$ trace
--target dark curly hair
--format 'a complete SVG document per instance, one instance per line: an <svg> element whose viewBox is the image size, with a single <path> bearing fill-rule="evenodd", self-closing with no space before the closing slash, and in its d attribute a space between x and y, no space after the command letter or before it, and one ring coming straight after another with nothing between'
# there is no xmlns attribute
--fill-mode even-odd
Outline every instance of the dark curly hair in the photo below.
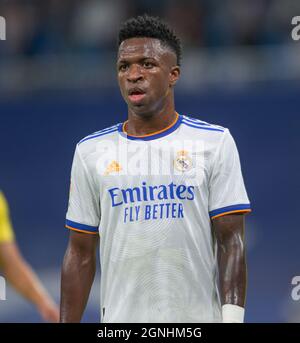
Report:
<svg viewBox="0 0 300 343"><path fill-rule="evenodd" d="M164 45L168 47L176 54L177 58L177 63L180 67L181 61L182 51L180 39L176 35L174 31L164 22L158 17L149 16L145 14L146 15L139 16L132 18L128 19L121 27L119 32L118 47L125 40L131 38L142 37L155 38L160 40Z"/></svg>

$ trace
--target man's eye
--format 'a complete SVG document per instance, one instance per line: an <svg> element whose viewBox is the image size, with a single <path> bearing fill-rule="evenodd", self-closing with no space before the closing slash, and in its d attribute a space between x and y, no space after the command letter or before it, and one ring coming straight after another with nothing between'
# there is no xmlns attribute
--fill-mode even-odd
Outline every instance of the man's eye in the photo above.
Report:
<svg viewBox="0 0 300 343"><path fill-rule="evenodd" d="M143 67L148 68L152 68L154 66L153 63L145 61L143 64Z"/></svg>
<svg viewBox="0 0 300 343"><path fill-rule="evenodd" d="M124 65L120 65L119 68L120 71L126 71L128 67L127 65L123 64Z"/></svg>

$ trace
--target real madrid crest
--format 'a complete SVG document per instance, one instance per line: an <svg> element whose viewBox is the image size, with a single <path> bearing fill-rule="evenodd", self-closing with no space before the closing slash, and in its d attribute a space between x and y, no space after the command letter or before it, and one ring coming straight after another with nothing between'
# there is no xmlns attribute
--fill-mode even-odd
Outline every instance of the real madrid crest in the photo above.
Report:
<svg viewBox="0 0 300 343"><path fill-rule="evenodd" d="M181 150L176 153L177 155L174 160L174 166L176 170L183 172L190 170L192 167L192 159L189 155L188 151L184 150Z"/></svg>

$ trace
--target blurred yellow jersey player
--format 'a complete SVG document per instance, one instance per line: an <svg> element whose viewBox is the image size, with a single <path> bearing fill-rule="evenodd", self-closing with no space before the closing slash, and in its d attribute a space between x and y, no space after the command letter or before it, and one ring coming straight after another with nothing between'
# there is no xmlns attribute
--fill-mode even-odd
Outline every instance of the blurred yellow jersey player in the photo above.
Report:
<svg viewBox="0 0 300 343"><path fill-rule="evenodd" d="M45 321L54 322L58 322L59 316L58 308L45 289L42 285L37 276L30 267L21 255L16 243L14 234L10 220L8 206L4 195L0 190L0 271L8 282L25 298L34 304L42 317Z"/></svg>
<svg viewBox="0 0 300 343"><path fill-rule="evenodd" d="M14 240L14 235L8 213L8 208L6 200L2 192L0 190L0 243L9 242L13 242Z"/></svg>

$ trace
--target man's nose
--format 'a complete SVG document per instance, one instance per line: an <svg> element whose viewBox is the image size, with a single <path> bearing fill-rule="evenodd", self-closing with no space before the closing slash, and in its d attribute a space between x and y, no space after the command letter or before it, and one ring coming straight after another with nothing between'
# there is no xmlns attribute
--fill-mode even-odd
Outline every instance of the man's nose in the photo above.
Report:
<svg viewBox="0 0 300 343"><path fill-rule="evenodd" d="M143 77L140 66L134 64L130 66L128 73L128 78L127 76L128 81L132 82L136 82L140 80L142 80Z"/></svg>

